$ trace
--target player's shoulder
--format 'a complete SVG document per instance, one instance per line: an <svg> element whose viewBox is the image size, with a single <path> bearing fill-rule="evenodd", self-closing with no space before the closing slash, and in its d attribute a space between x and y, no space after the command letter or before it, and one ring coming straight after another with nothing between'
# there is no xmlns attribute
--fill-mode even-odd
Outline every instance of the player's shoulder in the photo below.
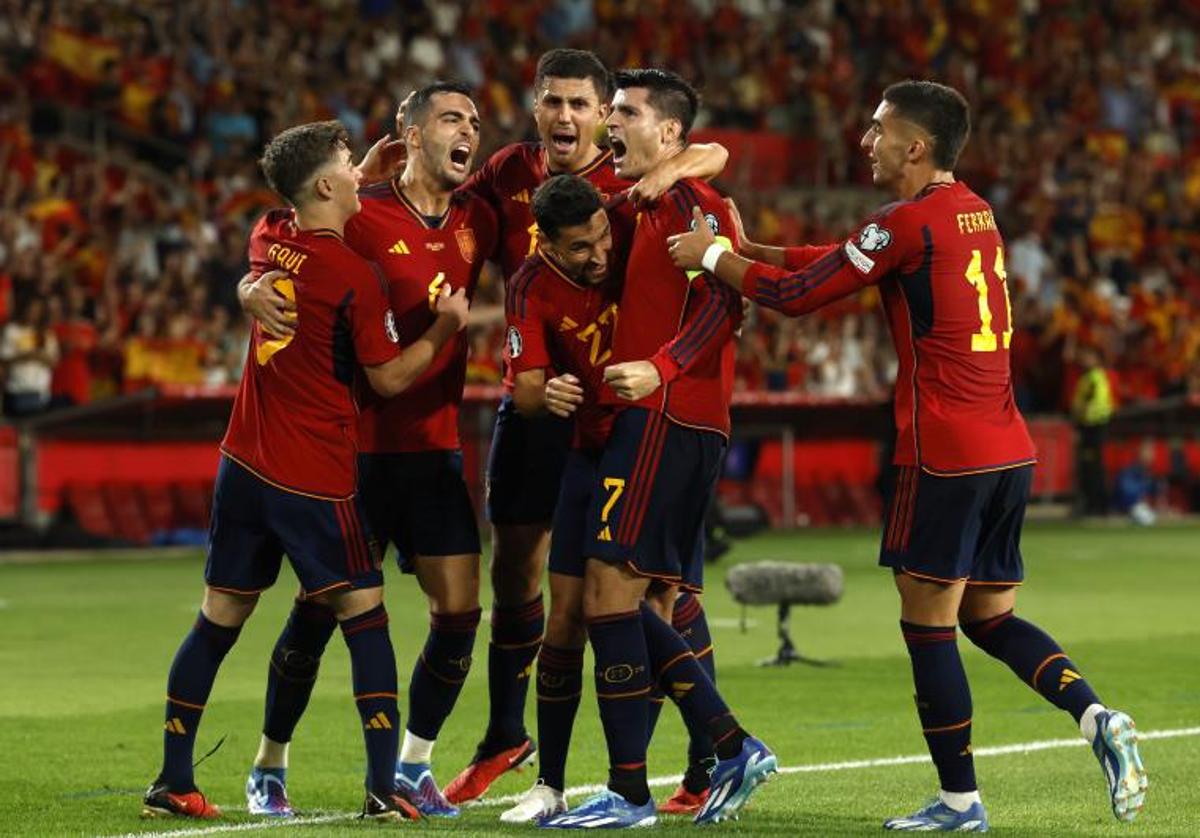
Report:
<svg viewBox="0 0 1200 838"><path fill-rule="evenodd" d="M681 223L690 226L693 217L692 213L693 207L699 207L714 230L725 225L728 211L721 194L713 186L700 178L681 178L672 185L655 204L654 213L662 222L671 226L677 226Z"/></svg>
<svg viewBox="0 0 1200 838"><path fill-rule="evenodd" d="M451 206L457 212L469 218L495 223L496 219L496 212L490 203L471 189L460 187L451 194Z"/></svg>
<svg viewBox="0 0 1200 838"><path fill-rule="evenodd" d="M389 201L395 199L395 180L386 180L373 183L360 187L358 191L358 195L361 201Z"/></svg>
<svg viewBox="0 0 1200 838"><path fill-rule="evenodd" d="M506 285L506 306L510 312L524 314L526 307L546 285L545 280L549 267L539 253L535 252L526 259L509 279Z"/></svg>
<svg viewBox="0 0 1200 838"><path fill-rule="evenodd" d="M542 153L541 144L537 141L522 141L509 144L500 148L489 157L485 164L499 171L513 170L517 168L530 169L540 165Z"/></svg>
<svg viewBox="0 0 1200 838"><path fill-rule="evenodd" d="M269 209L256 221L251 230L250 238L252 245L256 242L268 239L275 240L294 237L296 230L294 222L295 214L294 209L283 207Z"/></svg>

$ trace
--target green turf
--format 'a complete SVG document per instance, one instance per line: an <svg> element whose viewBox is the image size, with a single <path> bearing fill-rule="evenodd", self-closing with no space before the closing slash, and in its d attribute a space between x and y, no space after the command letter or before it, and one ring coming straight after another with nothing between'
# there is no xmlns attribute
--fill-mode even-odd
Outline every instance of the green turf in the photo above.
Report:
<svg viewBox="0 0 1200 838"><path fill-rule="evenodd" d="M138 820L139 794L158 768L165 678L171 657L198 606L202 565L199 556L155 560L98 559L81 563L0 566L0 834L108 834L193 828L195 824ZM775 747L784 766L918 754L924 750L912 707L909 664L898 633L896 600L889 575L875 567L875 532L815 532L792 535L771 534L740 543L731 556L710 570L707 606L714 628L720 684L745 724ZM1106 700L1131 712L1144 732L1200 725L1200 618L1200 528L1182 527L1149 530L1043 525L1028 529L1024 548L1030 573L1019 611L1054 633ZM1200 736L1144 742L1143 753L1153 782L1147 808L1132 827L1116 823L1107 810L1099 771L1086 747L979 758L977 769L994 830L1015 835L1099 834L1200 835ZM792 835L873 834L882 818L914 809L936 788L931 765L906 766L780 775L761 791L738 823L720 827L731 834ZM268 593L222 669L200 732L201 751L227 735L224 746L196 771L203 789L230 811L224 824L255 824L238 810L245 771L257 745L267 657L290 602L291 584ZM359 724L349 696L348 656L335 638L293 750L290 787L294 802L308 813L339 814L359 805L362 763ZM803 652L840 663L830 668L759 669L753 663L774 650L772 611L753 609L748 633L737 630L738 609L720 582L730 563L765 558L837 562L846 570L846 597L834 608L797 611L792 629ZM975 747L1074 737L1075 726L1001 667L963 643L975 701ZM485 718L485 667L477 664L436 749L438 778L447 782L470 755ZM387 598L403 680L425 635L424 606L411 579L392 576ZM584 696L567 782L594 783L603 777L603 742L590 690ZM652 776L679 770L685 740L681 724L668 706L651 754ZM460 820L402 828L445 834L480 835L502 833L495 806L469 809ZM343 821L291 827L308 835L358 834L378 827ZM521 792L532 779L529 775L504 777L495 793ZM683 832L691 823L671 820L658 831ZM475 651L484 661L486 629Z"/></svg>

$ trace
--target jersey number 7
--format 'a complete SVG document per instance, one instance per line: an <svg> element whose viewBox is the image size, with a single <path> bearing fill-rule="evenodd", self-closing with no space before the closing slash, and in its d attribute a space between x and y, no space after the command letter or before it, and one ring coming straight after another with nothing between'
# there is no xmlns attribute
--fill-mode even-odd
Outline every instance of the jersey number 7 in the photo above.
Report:
<svg viewBox="0 0 1200 838"><path fill-rule="evenodd" d="M978 302L981 325L980 331L972 334L972 352L992 352L998 349L997 337L992 328L992 316L988 299L989 286L983 267L983 259L981 250L972 250L971 261L965 272L965 279L974 287L978 294ZM1006 310L1006 327L1002 335L1002 347L1008 350L1013 332L1011 306L1008 290L1003 251L1002 247L996 247L992 273L1000 280L1004 295Z"/></svg>

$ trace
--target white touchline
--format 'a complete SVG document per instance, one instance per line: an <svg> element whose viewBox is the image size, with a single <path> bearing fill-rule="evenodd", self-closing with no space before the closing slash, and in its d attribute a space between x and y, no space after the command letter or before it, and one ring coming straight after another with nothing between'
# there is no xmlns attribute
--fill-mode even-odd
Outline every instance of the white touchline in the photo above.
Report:
<svg viewBox="0 0 1200 838"><path fill-rule="evenodd" d="M357 817L357 813L346 812L213 826L153 832L133 832L104 838L167 838L171 836L198 836L259 830L343 821ZM931 762L927 754L912 755L779 767L779 774L820 773L924 763ZM1027 753L1060 748L1088 746L1085 740L1078 738L1045 740L1005 745L984 747L974 750L974 756L983 757ZM1200 736L1200 726L1184 728L1138 732L1139 741ZM472 808L495 807L514 804L524 798L524 793L486 799L470 805ZM651 787L671 786L681 781L680 775L649 778L648 783ZM601 790L604 785L586 785L567 788L567 795L589 794Z"/></svg>

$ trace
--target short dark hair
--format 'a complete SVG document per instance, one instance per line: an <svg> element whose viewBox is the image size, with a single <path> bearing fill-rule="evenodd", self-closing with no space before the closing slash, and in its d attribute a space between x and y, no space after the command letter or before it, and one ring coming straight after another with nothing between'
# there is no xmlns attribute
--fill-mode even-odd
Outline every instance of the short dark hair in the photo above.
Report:
<svg viewBox="0 0 1200 838"><path fill-rule="evenodd" d="M435 95L447 93L457 93L472 99L473 90L464 83L457 81L438 80L422 87L414 92L405 109L404 127L421 124L427 117L432 104L432 100Z"/></svg>
<svg viewBox="0 0 1200 838"><path fill-rule="evenodd" d="M891 104L898 115L922 127L934 140L932 155L938 169L952 171L970 134L970 116L968 103L959 91L951 87L931 81L905 80L891 85L883 92L883 99Z"/></svg>
<svg viewBox="0 0 1200 838"><path fill-rule="evenodd" d="M534 193L531 203L531 210L539 230L553 241L563 228L586 224L604 206L600 195L590 182L576 175L562 174L547 179Z"/></svg>
<svg viewBox="0 0 1200 838"><path fill-rule="evenodd" d="M271 187L289 203L296 207L300 202L300 190L340 149L350 147L348 131L339 121L331 120L303 124L286 129L272 139L265 148L259 164Z"/></svg>
<svg viewBox="0 0 1200 838"><path fill-rule="evenodd" d="M534 84L535 90L540 90L546 78L588 79L592 81L601 104L606 104L611 97L612 89L612 78L608 69L594 53L584 50L565 48L556 48L545 52L539 59L536 70Z"/></svg>
<svg viewBox="0 0 1200 838"><path fill-rule="evenodd" d="M620 70L615 75L616 89L643 88L649 90L648 101L660 117L678 119L682 127L681 139L686 142L699 108L699 97L695 89L676 73L662 69L645 68Z"/></svg>

